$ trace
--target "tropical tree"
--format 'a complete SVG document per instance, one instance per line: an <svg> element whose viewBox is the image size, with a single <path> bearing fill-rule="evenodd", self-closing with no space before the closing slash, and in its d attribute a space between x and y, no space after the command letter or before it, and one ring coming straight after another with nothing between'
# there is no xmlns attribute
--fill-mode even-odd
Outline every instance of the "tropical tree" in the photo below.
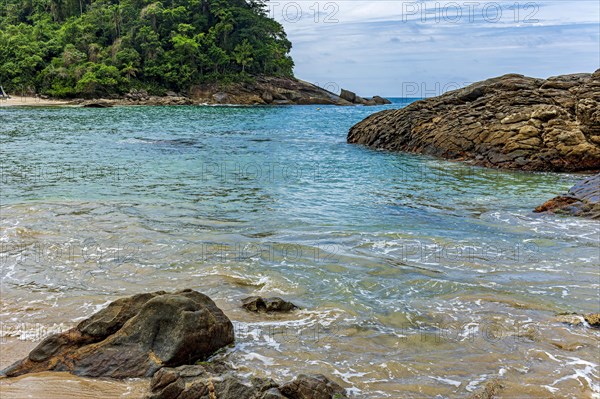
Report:
<svg viewBox="0 0 600 399"><path fill-rule="evenodd" d="M245 68L253 62L252 53L253 49L248 39L244 39L244 41L236 46L233 54L235 59L238 64L242 66L242 72L245 72Z"/></svg>

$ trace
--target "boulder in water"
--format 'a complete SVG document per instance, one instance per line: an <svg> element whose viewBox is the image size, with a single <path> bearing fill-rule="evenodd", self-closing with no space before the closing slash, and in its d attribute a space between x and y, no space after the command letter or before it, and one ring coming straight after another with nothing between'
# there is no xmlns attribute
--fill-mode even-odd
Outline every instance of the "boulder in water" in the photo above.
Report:
<svg viewBox="0 0 600 399"><path fill-rule="evenodd" d="M208 296L192 290L185 290L173 293L159 292L137 295L117 300L104 309L83 321L76 327L63 333L53 335L43 340L27 357L2 371L4 375L11 377L33 372L50 371L66 371L81 376L118 378L149 377L162 367L175 367L208 358L218 350L234 342L233 324Z"/></svg>
<svg viewBox="0 0 600 399"><path fill-rule="evenodd" d="M242 307L250 311L255 312L288 312L297 309L298 307L292 303L284 300L278 297L266 298L261 297L257 296L252 296L242 300Z"/></svg>

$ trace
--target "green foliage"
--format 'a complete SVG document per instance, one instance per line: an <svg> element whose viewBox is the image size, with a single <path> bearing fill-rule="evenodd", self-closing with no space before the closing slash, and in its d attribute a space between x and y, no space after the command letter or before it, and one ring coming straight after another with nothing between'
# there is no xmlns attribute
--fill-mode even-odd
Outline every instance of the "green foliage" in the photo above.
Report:
<svg viewBox="0 0 600 399"><path fill-rule="evenodd" d="M289 54L291 45L281 25L267 16L264 0L4 0L6 4L0 12L0 82L8 92L32 91L58 97L119 95L135 88L146 88L152 93L162 93L168 90L187 91L191 85L206 82L227 83L238 80L247 80L250 75L292 76L293 62Z"/></svg>

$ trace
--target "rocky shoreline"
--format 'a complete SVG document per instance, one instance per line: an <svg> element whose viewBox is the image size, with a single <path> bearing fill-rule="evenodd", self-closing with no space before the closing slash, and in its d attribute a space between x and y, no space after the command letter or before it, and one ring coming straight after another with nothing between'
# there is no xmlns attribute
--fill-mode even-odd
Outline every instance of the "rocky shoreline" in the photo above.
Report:
<svg viewBox="0 0 600 399"><path fill-rule="evenodd" d="M491 79L433 98L418 101L402 109L382 111L370 116L350 129L347 139L348 143L361 144L380 149L426 154L457 161L464 161L480 166L531 171L574 172L575 171L600 171L600 69L594 73L558 76L547 79L538 79L512 74Z"/></svg>
<svg viewBox="0 0 600 399"><path fill-rule="evenodd" d="M145 90L132 90L125 95L113 98L76 99L66 101L66 105L78 106L94 108L103 108L115 106L140 105L155 106L198 105L326 105L347 106L358 105L371 106L391 104L389 100L379 96L374 96L370 98L363 98L350 91L343 89L339 95L307 82L295 78L273 77L256 77L252 83L235 83L227 85L217 84L206 84L192 86L188 93L176 93L168 90L163 97L148 94ZM44 96L41 100L52 100Z"/></svg>
<svg viewBox="0 0 600 399"><path fill-rule="evenodd" d="M117 300L69 330L47 337L31 351L27 357L0 371L0 378L10 378L32 373L51 372L66 372L83 377L109 379L114 381L132 378L146 378L150 386L141 394L148 399L344 399L349 395L343 387L322 374L300 374L281 384L269 378L259 377L246 371L240 372L228 365L226 355L235 343L233 324L208 296L190 289L172 293L162 291L134 295ZM280 298L249 297L242 300L241 306L251 312L288 312L297 309L295 305ZM552 321L587 328L600 328L600 314L585 314L566 313L556 315ZM491 399L504 389L501 380L492 379L471 395L471 399Z"/></svg>
<svg viewBox="0 0 600 399"><path fill-rule="evenodd" d="M239 374L225 363L209 360L212 356L232 345L235 341L233 324L207 295L188 289L172 293L162 291L136 295L116 300L103 310L80 322L75 328L47 337L23 359L1 371L0 376L11 377L47 371L66 372L85 377L118 379L135 378L151 378L147 399L217 398L222 399L341 399L347 397L344 388L320 374L307 375L301 374L289 382L279 384L270 379ZM259 299L273 305L273 311L292 311L296 306L279 298ZM246 305L252 300L257 301L260 297L253 297L242 302Z"/></svg>

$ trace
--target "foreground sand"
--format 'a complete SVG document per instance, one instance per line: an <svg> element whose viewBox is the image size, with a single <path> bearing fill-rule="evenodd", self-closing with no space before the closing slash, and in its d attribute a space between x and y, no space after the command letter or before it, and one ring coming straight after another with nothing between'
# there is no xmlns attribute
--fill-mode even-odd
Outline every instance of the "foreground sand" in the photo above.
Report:
<svg viewBox="0 0 600 399"><path fill-rule="evenodd" d="M124 381L82 378L68 373L49 372L30 374L15 378L7 379L0 379L0 399L21 399L25 397L53 399L61 399L75 397L81 399L92 399L96 398L111 399L124 399L131 398L138 399L143 397L147 391L149 383L147 379L123 380ZM26 356L39 342L23 341L14 338L0 337L0 370L6 367L15 361Z"/></svg>
<svg viewBox="0 0 600 399"><path fill-rule="evenodd" d="M65 105L69 103L69 101L65 101L49 99L45 99L33 97L15 96L8 99L0 99L0 107L17 106L52 106Z"/></svg>

